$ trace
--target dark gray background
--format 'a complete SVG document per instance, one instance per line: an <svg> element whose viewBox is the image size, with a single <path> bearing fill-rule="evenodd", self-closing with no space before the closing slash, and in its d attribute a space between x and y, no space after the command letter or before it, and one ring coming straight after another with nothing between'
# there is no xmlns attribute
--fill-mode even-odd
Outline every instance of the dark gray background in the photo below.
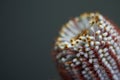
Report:
<svg viewBox="0 0 120 80"><path fill-rule="evenodd" d="M58 80L59 78L58 74L53 62L52 61L50 53L51 53L53 43L55 38L58 34L58 31L62 25L63 24L68 21L71 17L78 16L82 13L87 12L99 11L101 13L111 19L120 26L120 0L0 0L0 28L1 36L0 40L1 46L0 52L1 56L0 61L0 72L1 72L0 76L0 80Z"/></svg>

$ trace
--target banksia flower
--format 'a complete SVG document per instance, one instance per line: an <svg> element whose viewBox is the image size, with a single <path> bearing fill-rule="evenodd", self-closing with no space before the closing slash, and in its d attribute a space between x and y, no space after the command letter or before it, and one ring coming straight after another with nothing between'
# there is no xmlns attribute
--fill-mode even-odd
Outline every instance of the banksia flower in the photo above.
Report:
<svg viewBox="0 0 120 80"><path fill-rule="evenodd" d="M119 30L116 25L113 24L110 20L98 13L85 13L80 16L81 17L76 17L71 20L68 21L62 28L59 36L56 40L53 52L53 57L56 64L58 70L63 80L120 80L120 34Z"/></svg>

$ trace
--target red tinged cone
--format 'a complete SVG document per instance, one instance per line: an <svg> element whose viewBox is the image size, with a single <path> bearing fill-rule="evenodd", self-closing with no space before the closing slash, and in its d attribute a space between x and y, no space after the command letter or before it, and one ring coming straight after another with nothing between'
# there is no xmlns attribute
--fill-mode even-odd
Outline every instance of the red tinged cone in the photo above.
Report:
<svg viewBox="0 0 120 80"><path fill-rule="evenodd" d="M63 80L120 80L120 32L119 28L108 19L103 16L99 13L85 13L80 16L68 21L62 28L58 37L55 42L55 43L52 55L55 62L58 70Z"/></svg>

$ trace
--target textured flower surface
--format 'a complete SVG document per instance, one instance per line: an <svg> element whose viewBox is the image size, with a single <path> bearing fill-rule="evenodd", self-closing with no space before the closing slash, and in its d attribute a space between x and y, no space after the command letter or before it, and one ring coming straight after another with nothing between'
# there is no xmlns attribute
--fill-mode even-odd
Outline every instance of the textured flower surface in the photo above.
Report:
<svg viewBox="0 0 120 80"><path fill-rule="evenodd" d="M99 13L85 13L81 15L81 16L73 18L74 19L68 21L62 28L60 32L60 34L56 40L53 52L53 57L56 64L58 70L63 80L120 80L120 31L117 27L117 26L113 24L110 20L103 16Z"/></svg>

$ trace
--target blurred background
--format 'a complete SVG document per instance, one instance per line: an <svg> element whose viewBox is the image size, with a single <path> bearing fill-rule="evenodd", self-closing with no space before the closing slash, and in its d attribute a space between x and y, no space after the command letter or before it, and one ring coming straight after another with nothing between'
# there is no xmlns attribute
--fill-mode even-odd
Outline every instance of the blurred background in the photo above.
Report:
<svg viewBox="0 0 120 80"><path fill-rule="evenodd" d="M81 14L85 12L93 12L97 11L106 16L110 19L114 21L117 25L120 25L120 0L0 0L0 29L1 35L0 42L1 44L0 55L0 80L60 80L60 79L53 61L52 62L51 53L52 47L55 39L58 34L58 32L62 25L68 21L71 17L79 16Z"/></svg>

